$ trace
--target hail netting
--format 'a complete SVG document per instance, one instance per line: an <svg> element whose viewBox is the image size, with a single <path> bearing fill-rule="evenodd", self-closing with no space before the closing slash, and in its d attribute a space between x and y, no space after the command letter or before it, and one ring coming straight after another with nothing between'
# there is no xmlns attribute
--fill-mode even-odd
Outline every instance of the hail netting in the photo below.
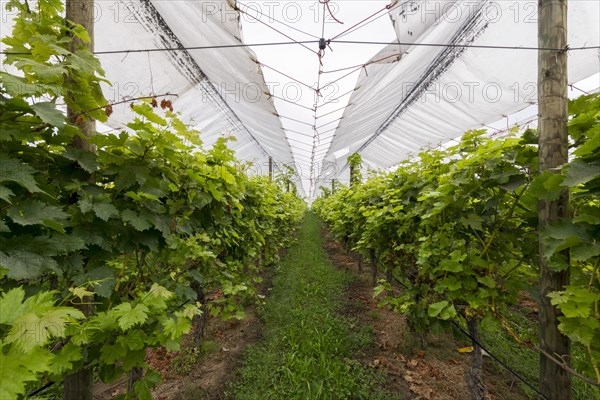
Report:
<svg viewBox="0 0 600 400"><path fill-rule="evenodd" d="M377 60L397 53L401 59L386 58L386 62L370 64L363 71L338 127L324 162L337 168L324 168L320 178L322 183L348 174L346 158L358 150L367 166L378 168L387 168L418 153L425 146L435 146L457 137L469 129L478 129L532 106L537 100L537 51L466 48L461 45L492 45L537 47L537 3L481 0L457 1L432 1L418 0L403 2L391 9L390 16L398 37L398 42L391 44L372 59ZM589 1L571 1L569 5L569 47L598 46L600 39L600 3ZM574 83L598 73L600 69L598 50L570 51L569 58L569 83ZM417 44L453 44L455 47L430 47Z"/></svg>
<svg viewBox="0 0 600 400"><path fill-rule="evenodd" d="M225 1L190 1L112 0L95 2L95 47L110 84L103 87L106 98L111 102L156 94L173 93L179 96L172 99L175 110L183 114L182 120L188 122L201 132L201 138L208 147L220 137L236 136L237 141L228 143L240 160L254 162L252 173L268 174L268 158L272 155L276 168L284 164L294 167L291 150L269 93L269 89L253 52L247 47L212 49L101 54L105 51L176 48L243 44L238 13ZM114 106L109 128L122 129L133 117L128 104ZM4 13L1 24L1 36L9 35L12 29L12 16Z"/></svg>

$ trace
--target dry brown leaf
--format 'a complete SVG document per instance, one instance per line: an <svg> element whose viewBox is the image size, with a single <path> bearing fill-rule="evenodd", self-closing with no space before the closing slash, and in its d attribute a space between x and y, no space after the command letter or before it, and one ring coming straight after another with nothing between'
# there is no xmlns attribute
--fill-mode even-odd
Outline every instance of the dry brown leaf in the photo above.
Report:
<svg viewBox="0 0 600 400"><path fill-rule="evenodd" d="M163 99L160 104L161 108L163 109L167 109L167 108L172 112L173 112L173 108L171 100Z"/></svg>
<svg viewBox="0 0 600 400"><path fill-rule="evenodd" d="M422 396L422 398L427 400L431 400L433 392L433 389L428 386L424 385L422 386L414 385L414 384L409 387L410 391L414 393L419 396Z"/></svg>
<svg viewBox="0 0 600 400"><path fill-rule="evenodd" d="M408 382L418 384L422 384L423 382L421 379L421 377L409 371L402 377Z"/></svg>

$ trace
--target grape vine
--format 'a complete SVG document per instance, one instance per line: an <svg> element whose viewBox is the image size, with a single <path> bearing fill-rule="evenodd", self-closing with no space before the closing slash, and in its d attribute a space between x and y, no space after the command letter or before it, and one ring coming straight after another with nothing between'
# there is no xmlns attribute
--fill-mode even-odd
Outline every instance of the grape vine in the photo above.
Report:
<svg viewBox="0 0 600 400"><path fill-rule="evenodd" d="M485 136L483 131L468 131L457 146L423 151L416 161L401 163L393 173L373 173L365 182L327 193L313 204L313 208L328 225L336 237L364 256L374 253L377 265L390 273L399 284L400 290L394 290L391 283L383 281L375 289L375 295L388 294L381 302L409 316L412 327L416 333L424 334L453 320L465 321L474 335L482 322L504 324L511 307L517 304L519 293L534 286L538 270L538 234L546 242L553 268L572 268L572 283L561 291L550 294L552 303L562 312L560 331L585 349L588 359L573 366L581 376L600 385L600 277L599 273L600 195L600 95L590 95L571 101L569 129L572 145L572 160L562 167L560 174L537 174L537 131L529 130L519 137L513 132L509 137L494 139ZM537 232L537 201L556 198L567 187L571 194L571 217ZM570 249L570 260L565 259L561 252Z"/></svg>
<svg viewBox="0 0 600 400"><path fill-rule="evenodd" d="M89 42L85 29L62 18L62 1L39 0L32 9L25 2L8 1L7 7L18 11L12 36L3 40L11 53L5 60L15 71L0 73L0 381L0 398L18 398L44 382L57 381L82 368L93 368L103 381L110 381L137 368L145 368L146 349L160 346L177 351L182 336L199 327L201 314L243 319L245 299L258 299L255 287L260 281L261 269L277 260L277 250L290 244L291 235L305 208L303 201L292 191L286 191L289 181L246 176L247 165L238 161L224 138L208 149L203 147L200 133L184 124L169 99L147 98L130 103L135 117L122 132L84 138L96 148L94 152L83 151L74 145L74 138L82 136L76 122L66 118L61 102L65 102L83 119L108 120L113 108L102 95L99 83L105 81L99 61L84 47L72 52L68 48L73 37ZM121 397L151 399L150 390L160 380L157 374L147 370L143 378L132 383L133 390ZM92 311L88 316L80 310L82 303Z"/></svg>

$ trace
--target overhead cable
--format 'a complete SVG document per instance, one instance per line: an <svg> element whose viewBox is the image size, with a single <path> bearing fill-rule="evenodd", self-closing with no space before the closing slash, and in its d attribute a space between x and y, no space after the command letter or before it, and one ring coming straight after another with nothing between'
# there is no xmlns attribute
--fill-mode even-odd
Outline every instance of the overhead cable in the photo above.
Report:
<svg viewBox="0 0 600 400"><path fill-rule="evenodd" d="M420 47L437 47L460 48L471 48L488 49L507 50L550 51L563 52L593 50L600 50L600 46L584 46L574 47L566 46L563 48L551 48L527 46L501 45L448 44L440 43L417 43L401 42L357 41L331 40L330 44L334 43L341 44L372 45L402 45ZM127 49L95 51L94 55L120 54L150 52L192 51L197 50L222 49L233 48L275 46L305 44L318 44L319 40L310 40L306 41L272 42L223 45L211 45L201 46L153 48L137 49ZM0 53L6 55L30 55L32 52L14 52L3 50Z"/></svg>

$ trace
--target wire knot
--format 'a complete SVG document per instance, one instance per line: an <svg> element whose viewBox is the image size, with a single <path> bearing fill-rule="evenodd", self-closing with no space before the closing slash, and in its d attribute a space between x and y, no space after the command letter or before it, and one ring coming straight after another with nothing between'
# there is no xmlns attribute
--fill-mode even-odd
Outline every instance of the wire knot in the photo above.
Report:
<svg viewBox="0 0 600 400"><path fill-rule="evenodd" d="M570 50L570 46L568 44L566 45L565 46L565 47L558 52L560 53L565 53L569 51Z"/></svg>
<svg viewBox="0 0 600 400"><path fill-rule="evenodd" d="M320 38L319 41L319 49L321 50L325 50L327 48L327 44L328 44L325 38Z"/></svg>

